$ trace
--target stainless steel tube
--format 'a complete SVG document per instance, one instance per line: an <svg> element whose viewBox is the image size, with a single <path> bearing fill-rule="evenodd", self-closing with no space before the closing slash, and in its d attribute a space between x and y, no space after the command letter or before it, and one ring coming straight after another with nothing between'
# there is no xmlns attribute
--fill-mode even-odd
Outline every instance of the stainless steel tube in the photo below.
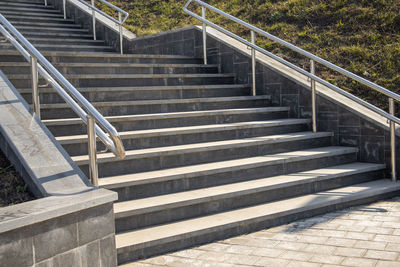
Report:
<svg viewBox="0 0 400 267"><path fill-rule="evenodd" d="M64 19L66 19L66 0L63 0L63 9Z"/></svg>
<svg viewBox="0 0 400 267"><path fill-rule="evenodd" d="M316 102L316 85L315 80L311 78L311 89L312 107L312 126L313 132L317 132L317 125ZM314 60L311 59L310 62L310 73L313 75L315 75L315 64Z"/></svg>
<svg viewBox="0 0 400 267"><path fill-rule="evenodd" d="M95 122L95 117L89 114L87 116L87 126L88 140L89 162L89 173L90 179L92 183L94 186L98 186L98 175L97 156L96 139Z"/></svg>
<svg viewBox="0 0 400 267"><path fill-rule="evenodd" d="M255 96L256 96L256 53L255 49L252 48L251 50L252 62L252 95ZM255 32L253 31L251 31L251 41L255 46Z"/></svg>
<svg viewBox="0 0 400 267"><path fill-rule="evenodd" d="M49 5L48 4L47 0L45 0L45 6Z"/></svg>
<svg viewBox="0 0 400 267"><path fill-rule="evenodd" d="M93 39L95 40L97 39L96 32L96 13L94 9L92 9L92 17L93 33ZM91 0L91 3L93 7L95 7L95 3L94 0Z"/></svg>
<svg viewBox="0 0 400 267"><path fill-rule="evenodd" d="M119 23L119 27L120 41L120 52L122 56L123 53L123 38L122 23L123 23L122 21L122 17L121 12L118 12Z"/></svg>
<svg viewBox="0 0 400 267"><path fill-rule="evenodd" d="M203 50L204 64L207 64L207 42L206 37L207 39L206 27L206 23L203 22L202 28L203 38ZM202 6L202 18L205 19L206 19L206 11L205 7Z"/></svg>
<svg viewBox="0 0 400 267"><path fill-rule="evenodd" d="M40 109L40 104L38 88L38 69L37 58L33 56L31 56L30 59L31 68L32 84L32 100L34 113L40 118L41 118Z"/></svg>
<svg viewBox="0 0 400 267"><path fill-rule="evenodd" d="M391 158L391 163L392 181L396 182L394 181L398 180L396 178L396 142L395 137L396 139L395 128L395 123L394 121L390 121L390 134ZM394 116L395 115L394 100L393 98L389 98L389 113Z"/></svg>

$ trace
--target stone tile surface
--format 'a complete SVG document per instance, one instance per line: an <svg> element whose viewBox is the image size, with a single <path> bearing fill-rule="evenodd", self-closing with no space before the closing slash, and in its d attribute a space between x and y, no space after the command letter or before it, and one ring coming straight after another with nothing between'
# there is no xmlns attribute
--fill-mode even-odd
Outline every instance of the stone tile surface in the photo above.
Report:
<svg viewBox="0 0 400 267"><path fill-rule="evenodd" d="M124 267L143 266L149 267L164 266L266 266L271 267L308 266L312 267L335 266L371 266L375 267L388 266L400 266L400 197L334 212L249 234L218 241L214 243L204 245L123 265Z"/></svg>

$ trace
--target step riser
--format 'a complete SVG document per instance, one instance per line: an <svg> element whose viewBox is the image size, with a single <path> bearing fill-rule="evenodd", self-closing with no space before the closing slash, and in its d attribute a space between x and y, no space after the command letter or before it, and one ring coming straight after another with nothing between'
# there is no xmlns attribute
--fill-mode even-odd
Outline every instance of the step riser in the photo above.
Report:
<svg viewBox="0 0 400 267"><path fill-rule="evenodd" d="M226 130L214 132L202 132L187 134L173 135L143 138L135 138L123 139L124 146L126 150L150 148L155 147L178 145L206 142L219 141L229 139L238 139L258 136L279 134L293 132L307 131L309 127L307 124L298 124L294 125L289 125L272 127L246 128L231 130ZM87 142L84 143L74 144L68 144L62 145L71 156L82 155L88 155L87 146ZM104 148L101 143L97 143L100 150Z"/></svg>
<svg viewBox="0 0 400 267"><path fill-rule="evenodd" d="M250 92L250 88L221 88L217 89L186 89L156 90L135 90L122 92L118 91L106 92L108 91L92 92L81 92L86 99L91 102L121 101L148 100L171 99L183 99L194 98L213 97L236 96L247 96ZM40 104L59 103L66 103L57 93L40 93ZM28 103L32 104L32 97L31 93L20 93Z"/></svg>
<svg viewBox="0 0 400 267"><path fill-rule="evenodd" d="M31 27L33 26L39 28L37 29L46 28L55 28L66 29L81 29L81 25L77 24L63 23L44 22L22 21L18 21L16 22L12 22L13 26L17 28L22 27L30 26Z"/></svg>
<svg viewBox="0 0 400 267"><path fill-rule="evenodd" d="M69 52L73 51L88 52L112 52L115 50L112 48L92 47L85 47L83 46L79 48L63 47L49 46L45 46L47 47L36 47L39 51L43 52L44 51L64 51ZM7 49L10 49L12 47L7 47ZM27 84L26 84L26 86L31 86ZM0 48L1 49L2 49L1 45Z"/></svg>
<svg viewBox="0 0 400 267"><path fill-rule="evenodd" d="M0 13L7 11L12 12L19 12L20 14L29 13L38 13L42 14L46 13L51 14L61 14L61 12L60 11L55 9L37 6L32 8L33 7L20 7L5 5L2 4L2 6L0 6Z"/></svg>
<svg viewBox="0 0 400 267"><path fill-rule="evenodd" d="M270 100L247 100L241 101L231 100L224 102L215 102L193 103L184 103L162 104L134 105L126 105L102 107L94 105L97 110L104 116L134 115L139 114L166 113L176 112L195 111L205 110L224 109L246 108L255 107L265 107L269 105ZM53 109L51 108L47 109L42 106L41 113L42 120L43 119L75 118L77 116L70 107Z"/></svg>
<svg viewBox="0 0 400 267"><path fill-rule="evenodd" d="M331 145L331 138L324 137L292 142L287 142L271 144L248 144L247 146L239 147L233 147L208 151L181 153L173 155L166 153L162 155L151 156L146 158L127 159L122 161L103 162L98 164L99 170L99 175L102 177L106 176L119 175L130 173L134 173L157 170L204 163L227 160L277 153L284 152L296 149L313 148ZM79 167L88 175L88 164L83 164Z"/></svg>
<svg viewBox="0 0 400 267"><path fill-rule="evenodd" d="M24 15L28 17L42 17L59 18L63 18L63 15L60 13L55 14L51 13L35 12L22 12L24 13L17 11L3 11L1 12L7 19L7 16L20 15Z"/></svg>
<svg viewBox="0 0 400 267"><path fill-rule="evenodd" d="M44 6L44 1L42 0L28 0L30 1L24 0L3 0L5 6L6 5L9 3L13 4L16 3L31 4L35 4L40 6Z"/></svg>
<svg viewBox="0 0 400 267"><path fill-rule="evenodd" d="M47 18L33 17L26 16L20 15L22 16L14 15L9 15L6 17L13 25L13 23L18 22L29 22L36 23L34 22L44 23L48 23L67 24L72 25L75 23L71 20L65 20L62 18L51 18L45 17Z"/></svg>
<svg viewBox="0 0 400 267"><path fill-rule="evenodd" d="M284 165L281 164L269 165L232 171L227 170L220 173L214 173L206 175L195 175L191 177L151 183L133 186L128 186L120 188L107 188L118 193L118 201L123 201L127 200L166 194L179 192L226 184L260 178L268 177L313 169L326 167L353 162L356 160L356 154L346 154L332 157L315 159L308 161L307 160Z"/></svg>
<svg viewBox="0 0 400 267"><path fill-rule="evenodd" d="M223 199L205 201L201 203L168 209L165 209L161 211L144 213L116 219L116 232L120 232L130 230L166 223L178 220L193 218L199 216L205 216L211 214L244 207L302 195L315 193L320 191L332 189L370 181L383 177L383 170L365 173L339 177L321 181L305 183L301 185L288 186L272 189L235 197L231 197Z"/></svg>
<svg viewBox="0 0 400 267"><path fill-rule="evenodd" d="M288 111L282 111L280 112L262 113L226 115L223 114L219 115L204 116L184 118L170 118L153 120L135 121L120 121L116 122L111 121L111 124L119 131L143 130L148 129L191 126L197 125L216 124L250 121L256 121L272 119L277 119L288 118ZM55 136L86 134L87 132L86 126L73 124L75 125L63 125L53 126L49 125L47 126Z"/></svg>
<svg viewBox="0 0 400 267"><path fill-rule="evenodd" d="M177 237L177 241L165 242L156 241L152 244L146 245L139 247L128 247L117 250L118 258L118 263L121 264L126 262L149 257L185 248L231 237L284 224L298 220L315 216L338 210L344 209L353 206L361 205L388 198L398 195L398 192L392 192L384 194L377 195L344 202L338 204L334 203L323 207L322 208L318 207L306 212L299 212L287 214L280 216L268 217L261 219L250 221L246 221L233 225L228 225L224 228L212 229L204 233L198 233L195 235Z"/></svg>
<svg viewBox="0 0 400 267"><path fill-rule="evenodd" d="M108 74L192 74L196 73L201 74L214 74L218 73L218 67L145 67L147 66L139 67L98 67L100 68L92 67L64 67L56 66L59 71L64 74ZM30 74L30 66L21 66L17 67L11 66L1 66L2 71L6 74ZM71 44L86 45L93 45L93 42L83 41L85 40L80 41L66 42L66 40L60 40L60 42ZM45 44L50 42L48 41L30 41L34 44L36 43Z"/></svg>
<svg viewBox="0 0 400 267"><path fill-rule="evenodd" d="M58 39L50 40L52 39L46 40L32 40L31 38L27 38L29 42L35 46L36 45L68 45L85 45L92 46L96 45L105 46L105 42L93 42L88 39L76 40L70 41L67 39ZM22 67L15 68L17 67L1 67L4 72L8 74L27 74L31 73L29 67L22 66ZM46 48L46 50L55 50L52 48ZM80 72L76 72L76 74L85 74L84 72L78 73ZM67 47L67 50L74 50L72 49L68 49ZM81 49L77 49L75 50L79 50ZM41 49L43 48L38 48Z"/></svg>
<svg viewBox="0 0 400 267"><path fill-rule="evenodd" d="M2 2L3 7L18 7L40 9L54 9L49 3L48 6L45 6L43 0L40 4L30 3L19 3L3 1Z"/></svg>
<svg viewBox="0 0 400 267"><path fill-rule="evenodd" d="M165 86L188 85L202 85L225 84L234 84L234 78L230 77L200 77L160 78L123 78L125 79L117 78L94 78L82 79L70 78L66 77L70 83L77 87L110 87L137 86ZM15 79L11 77L9 79L13 84L17 88L31 88L31 79L28 75L26 79ZM43 79L39 83L44 83ZM102 50L103 49L99 49L95 51ZM38 50L44 50L43 48Z"/></svg>
<svg viewBox="0 0 400 267"><path fill-rule="evenodd" d="M119 54L115 54L115 57L102 57L100 56L96 57L74 56L53 56L45 55L47 59L53 63L140 63L163 64L202 64L202 60L194 58L184 58L180 59L176 58L139 58L119 57ZM17 55L2 55L0 50L0 56L2 62L26 62L25 58L21 56Z"/></svg>
<svg viewBox="0 0 400 267"><path fill-rule="evenodd" d="M88 34L88 31L83 29L70 28L50 27L34 27L28 28L25 26L18 26L18 25L14 27L21 32L21 34L25 36L25 34L30 33L57 33L61 32L65 34L65 33L76 34Z"/></svg>

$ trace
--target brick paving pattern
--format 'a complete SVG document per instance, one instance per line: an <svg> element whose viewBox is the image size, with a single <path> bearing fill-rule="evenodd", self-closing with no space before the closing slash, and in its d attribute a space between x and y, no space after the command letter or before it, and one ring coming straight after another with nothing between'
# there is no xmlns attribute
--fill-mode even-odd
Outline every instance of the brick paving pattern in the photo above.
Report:
<svg viewBox="0 0 400 267"><path fill-rule="evenodd" d="M355 207L295 222L285 225L264 230L172 253L147 259L126 265L123 267L132 267L141 266L145 267L168 266L263 266L292 266L296 267L307 266L316 266L331 267L336 266L379 267L400 266L400 197L367 205Z"/></svg>

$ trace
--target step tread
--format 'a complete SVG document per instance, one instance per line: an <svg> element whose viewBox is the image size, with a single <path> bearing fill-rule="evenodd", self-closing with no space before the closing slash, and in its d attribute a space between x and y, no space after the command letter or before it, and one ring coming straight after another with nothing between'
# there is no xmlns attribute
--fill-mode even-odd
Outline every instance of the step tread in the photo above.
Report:
<svg viewBox="0 0 400 267"><path fill-rule="evenodd" d="M34 46L37 48L77 48L75 49L84 48L89 48L108 49L113 49L112 47L103 45L80 45L70 44L66 45L54 44L35 44ZM10 74L9 77L13 77L13 79L23 79L30 75L27 74ZM8 45L0 45L0 47L7 46L14 46L10 44L6 44ZM74 76L72 75L64 75L67 76ZM84 75L76 75L79 76L86 76ZM95 76L102 76L100 75L92 75ZM73 78L75 77L70 77Z"/></svg>
<svg viewBox="0 0 400 267"><path fill-rule="evenodd" d="M81 92L119 92L142 91L158 91L163 90L161 91L172 90L185 90L202 89L200 90L208 89L212 90L217 89L229 89L246 88L250 88L250 86L246 84L222 84L220 85L189 85L167 86L149 86L127 87L104 87L76 88ZM56 93L55 89L49 88L41 88L40 93ZM31 93L33 89L29 88L25 88L17 90L21 93ZM30 63L22 63L27 65L28 67ZM52 65L57 66L57 63Z"/></svg>
<svg viewBox="0 0 400 267"><path fill-rule="evenodd" d="M288 111L291 109L288 107L267 107L263 108L252 108L230 109L213 110L197 111L178 112L166 113L144 114L129 115L115 116L108 116L104 117L111 122L126 121L139 121L144 120L173 118L192 117L203 116L207 115L210 116L224 114L230 115L239 114L246 114L258 112L260 113L269 112L273 112ZM79 118L66 118L62 119L55 119L41 120L47 125L67 125L82 124L82 120Z"/></svg>
<svg viewBox="0 0 400 267"><path fill-rule="evenodd" d="M45 51L41 53L46 56L70 57L92 57L109 58L107 57L114 58L143 58L158 59L156 58L165 59L193 59L197 60L202 58L179 55L166 55L144 54L126 54L122 55L116 52L90 52L78 51L74 52L62 51ZM19 52L11 49L9 50L5 49L0 51L0 55L20 55ZM29 36L29 33L25 34Z"/></svg>
<svg viewBox="0 0 400 267"><path fill-rule="evenodd" d="M196 78L219 77L235 77L235 74L227 73L209 74L205 73L205 74L200 73L200 74L195 73L193 74L68 74L64 75L65 78L74 79L95 79L99 78L114 79L118 79L141 78L152 78L150 79L157 78ZM8 79L31 79L30 74L12 74L8 75ZM83 46L77 45L77 47L92 47L101 48L104 46ZM64 46L53 45L51 46L58 47L64 47ZM65 45L65 47L69 47L73 47L73 45ZM44 46L48 46L46 45L36 45L37 47ZM109 47L103 47L106 48L111 48Z"/></svg>
<svg viewBox="0 0 400 267"><path fill-rule="evenodd" d="M337 147L332 146L328 147L325 147L287 152L261 156L245 158L223 161L166 169L130 174L105 177L99 179L99 185L110 189L143 184L193 177L200 175L206 175L214 173L219 173L247 168L283 163L295 162L301 160L313 159L345 154L348 153L356 153L359 149L351 147Z"/></svg>
<svg viewBox="0 0 400 267"><path fill-rule="evenodd" d="M246 138L240 139L232 139L220 141L189 144L173 146L159 147L142 149L128 150L124 159L127 160L137 158L141 158L172 155L187 153L194 153L224 149L230 149L244 147L251 145L262 145L283 142L297 141L315 138L320 138L333 136L333 133L329 132L319 132L315 133L311 132L300 132L298 133L293 133ZM117 160L113 153L98 154L98 163L113 161ZM86 164L90 161L88 155L80 155L71 157L76 164L81 165Z"/></svg>
<svg viewBox="0 0 400 267"><path fill-rule="evenodd" d="M60 10L50 8L46 8L45 6L40 7L38 6L33 7L19 6L5 5L1 5L0 8L1 12L6 11L21 11L21 13L25 14L26 11L30 12L39 13L54 13L61 14Z"/></svg>
<svg viewBox="0 0 400 267"><path fill-rule="evenodd" d="M357 174L361 175L366 172L385 169L385 165L381 164L363 163L357 162L355 163L345 164L326 168L270 177L212 187L199 189L176 193L119 202L114 204L114 211L116 218L120 218L168 209L192 205L200 203L233 197L245 197L249 194L258 192L262 192L279 188L294 186L300 186L304 184Z"/></svg>
<svg viewBox="0 0 400 267"><path fill-rule="evenodd" d="M206 65L202 64L189 64L181 63L183 64L159 63L105 63L53 63L54 66L59 67L94 67L98 68L121 67L127 68L132 67L137 67L144 68L142 67L151 68L157 67L164 68L188 68L192 67L201 68L216 68L220 65L214 64L210 64ZM0 62L0 66L7 66L5 67L14 66L31 66L26 62ZM73 39L68 39L66 41L71 41L94 42L103 42L105 41L99 40ZM30 40L42 41L48 40L52 40L47 38L27 38ZM237 86L245 87L243 86L249 87L249 85L238 84ZM141 86L137 88L142 88Z"/></svg>
<svg viewBox="0 0 400 267"><path fill-rule="evenodd" d="M271 96L265 95L261 96L243 96L221 97L213 97L195 98L173 99L163 99L151 100L123 101L101 102L92 102L92 105L96 107L124 106L162 105L163 104L184 104L199 103L220 102L237 101L260 100L269 100ZM53 104L41 104L41 109L46 109L69 108L71 105L64 103L55 103Z"/></svg>
<svg viewBox="0 0 400 267"><path fill-rule="evenodd" d="M348 186L337 189L320 192L292 198L244 208L234 210L201 217L161 225L138 230L134 230L116 234L116 246L119 253L127 252L134 246L135 250L151 246L157 242L157 244L170 242L178 240L182 237L188 238L207 233L211 233L222 228L239 226L250 222L263 221L278 216L282 216L312 210L345 202L374 196L379 194L396 191L400 190L400 184L392 182L388 180L377 180L375 181Z"/></svg>
<svg viewBox="0 0 400 267"><path fill-rule="evenodd" d="M124 131L119 132L122 139L127 138L145 138L157 136L164 136L195 133L200 133L220 131L228 130L245 129L264 127L284 126L288 125L303 124L309 123L312 121L309 119L281 119L279 120L257 121L244 122L232 123L221 124L201 125L169 128L153 129L146 130ZM87 134L81 135L64 136L56 137L56 140L62 144L70 144L86 142L87 140Z"/></svg>

